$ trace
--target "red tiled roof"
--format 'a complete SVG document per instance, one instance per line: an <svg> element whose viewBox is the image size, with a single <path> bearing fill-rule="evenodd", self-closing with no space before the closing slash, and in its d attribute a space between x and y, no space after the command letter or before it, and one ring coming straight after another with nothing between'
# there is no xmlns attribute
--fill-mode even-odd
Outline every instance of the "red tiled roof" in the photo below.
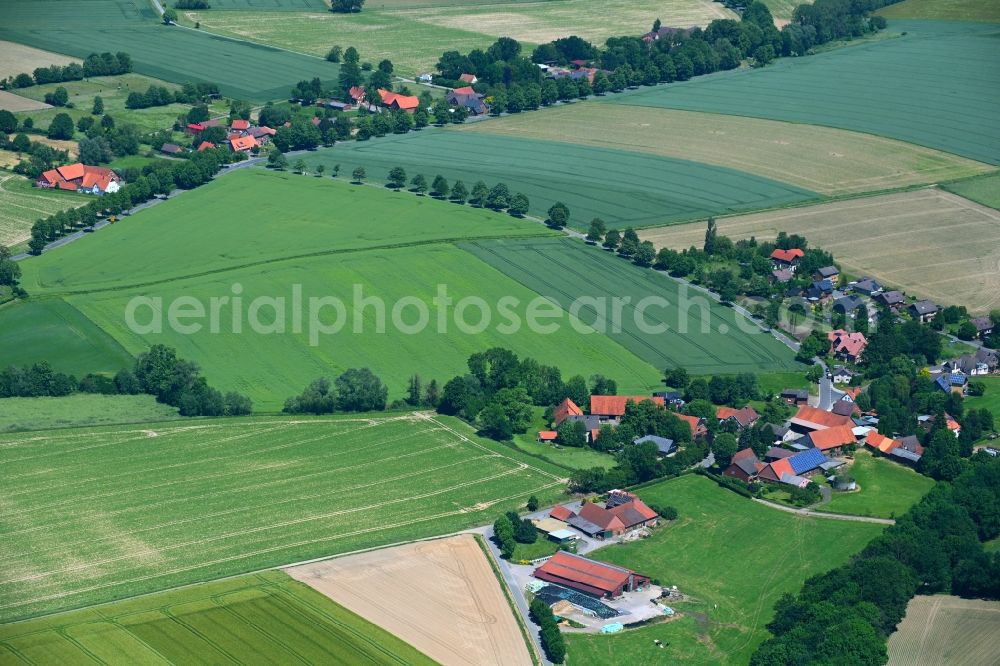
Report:
<svg viewBox="0 0 1000 666"><path fill-rule="evenodd" d="M648 401L652 401L661 406L665 405L664 398L660 397L632 396L612 396L592 395L591 400L590 413L597 415L619 416L624 415L627 402L630 401L637 403Z"/></svg>
<svg viewBox="0 0 1000 666"><path fill-rule="evenodd" d="M704 428L703 424L701 423L702 419L698 417L679 413L676 413L675 416L688 424L691 430L692 436L696 436L700 429Z"/></svg>
<svg viewBox="0 0 1000 666"><path fill-rule="evenodd" d="M415 96L408 96L381 89L377 91L381 97L383 104L387 106L394 106L401 109L416 109L419 105L419 98Z"/></svg>
<svg viewBox="0 0 1000 666"><path fill-rule="evenodd" d="M866 439L866 444L871 447L877 449L881 452L887 454L900 445L893 439L885 436L877 432L871 432Z"/></svg>
<svg viewBox="0 0 1000 666"><path fill-rule="evenodd" d="M215 148L216 147L214 143L208 141L204 141L197 147L197 151L203 151L207 149Z"/></svg>
<svg viewBox="0 0 1000 666"><path fill-rule="evenodd" d="M354 86L349 89L349 94L351 98L357 101L364 99L365 95L365 91L364 87Z"/></svg>
<svg viewBox="0 0 1000 666"><path fill-rule="evenodd" d="M240 130L240 131L249 129L250 124L248 120L238 119L234 119L231 123L230 127L234 130Z"/></svg>
<svg viewBox="0 0 1000 666"><path fill-rule="evenodd" d="M613 593L628 583L631 571L597 562L559 550L555 555L534 571L534 575L544 580L554 578L573 582L602 593Z"/></svg>
<svg viewBox="0 0 1000 666"><path fill-rule="evenodd" d="M61 179L61 177L56 169L52 169L42 173L40 178L51 184L57 184Z"/></svg>
<svg viewBox="0 0 1000 666"><path fill-rule="evenodd" d="M608 511L615 515L622 521L626 528L631 527L630 521L626 519L627 514L631 511L638 513L645 521L656 519L659 515L654 511L640 499L637 498L629 502L616 506Z"/></svg>
<svg viewBox="0 0 1000 666"><path fill-rule="evenodd" d="M551 510L549 516L554 519L566 521L575 514L568 508L562 505L558 505Z"/></svg>
<svg viewBox="0 0 1000 666"><path fill-rule="evenodd" d="M780 481L782 474L794 475L794 470L788 459L780 459L767 464L760 473L760 476L766 479L774 481Z"/></svg>
<svg viewBox="0 0 1000 666"><path fill-rule="evenodd" d="M470 86L466 86L464 87L454 88L452 92L456 94L463 95L471 95L475 94L474 89Z"/></svg>
<svg viewBox="0 0 1000 666"><path fill-rule="evenodd" d="M203 131L206 127L203 123L191 123L187 125L187 129L191 130L195 132L199 132Z"/></svg>
<svg viewBox="0 0 1000 666"><path fill-rule="evenodd" d="M234 151L244 151L252 149L255 146L259 145L256 139L250 136L246 136L244 137L236 137L230 139L230 145Z"/></svg>
<svg viewBox="0 0 1000 666"><path fill-rule="evenodd" d="M740 409L736 409L731 407L724 406L718 408L716 412L716 416L720 421L733 418L743 427L750 425L754 422L759 419L759 415L751 405Z"/></svg>
<svg viewBox="0 0 1000 666"><path fill-rule="evenodd" d="M584 503L577 515L605 530L614 531L620 531L625 529L625 525L617 516L606 509L592 503Z"/></svg>
<svg viewBox="0 0 1000 666"><path fill-rule="evenodd" d="M801 425L815 429L824 429L843 425L847 425L853 422L849 416L842 416L806 405L802 405L790 421L794 424Z"/></svg>
<svg viewBox="0 0 1000 666"><path fill-rule="evenodd" d="M538 439L542 441L552 441L556 439L559 434L555 431L540 431L538 434Z"/></svg>
<svg viewBox="0 0 1000 666"><path fill-rule="evenodd" d="M788 263L792 263L796 260L804 256L804 252L798 248L793 248L788 250L780 249L776 249L771 253L770 258Z"/></svg>
<svg viewBox="0 0 1000 666"><path fill-rule="evenodd" d="M58 189L73 191L76 191L78 188L77 184L71 181L67 181L63 180L58 182L57 185Z"/></svg>
<svg viewBox="0 0 1000 666"><path fill-rule="evenodd" d="M815 447L823 451L848 444L852 444L856 442L851 425L840 425L810 433L809 437Z"/></svg>
<svg viewBox="0 0 1000 666"><path fill-rule="evenodd" d="M867 340L863 333L857 332L848 332L842 329L837 329L832 331L828 332L828 339L831 343L831 349L834 354L842 353L854 358L859 357L867 344Z"/></svg>
<svg viewBox="0 0 1000 666"><path fill-rule="evenodd" d="M84 166L81 162L63 166L56 168L62 178L66 180L75 180L83 177L85 172Z"/></svg>
<svg viewBox="0 0 1000 666"><path fill-rule="evenodd" d="M459 80L468 83L476 83L477 77L473 74L464 73L460 75Z"/></svg>
<svg viewBox="0 0 1000 666"><path fill-rule="evenodd" d="M569 398L565 398L555 409L553 415L554 422L557 426L570 416L582 416L584 411L572 400Z"/></svg>

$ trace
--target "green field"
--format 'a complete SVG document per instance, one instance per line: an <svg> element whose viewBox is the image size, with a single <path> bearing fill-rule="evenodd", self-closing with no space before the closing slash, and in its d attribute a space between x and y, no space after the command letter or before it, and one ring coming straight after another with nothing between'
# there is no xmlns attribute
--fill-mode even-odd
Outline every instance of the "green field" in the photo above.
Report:
<svg viewBox="0 0 1000 666"><path fill-rule="evenodd" d="M0 38L80 58L96 51L125 51L131 55L136 72L174 83L205 81L218 84L223 95L260 102L285 98L296 81L317 77L328 82L336 82L338 66L319 58L266 46L229 39L182 27L162 25L149 0L37 0L27 3L16 0L0 0L0 8L5 21L0 26Z"/></svg>
<svg viewBox="0 0 1000 666"><path fill-rule="evenodd" d="M877 458L867 451L856 451L853 462L845 472L857 481L860 490L851 492L834 491L832 500L820 509L828 512L889 518L902 515L934 486L933 480L886 458Z"/></svg>
<svg viewBox="0 0 1000 666"><path fill-rule="evenodd" d="M0 306L0 369L12 365L21 366L47 360L55 370L81 376L89 372L100 372L112 374L135 363L133 357L110 336L97 327L73 307L58 299L17 301Z"/></svg>
<svg viewBox="0 0 1000 666"><path fill-rule="evenodd" d="M162 86L171 90L178 89L179 86L139 74L132 73L126 75L90 78L86 80L39 85L19 90L18 94L40 101L44 100L45 94L50 93L60 86L66 88L71 102L75 108L53 108L36 111L26 111L16 114L19 118L32 117L37 128L46 128L57 113L68 113L75 121L82 117L91 116L94 96L101 96L106 114L112 115L118 123L127 122L135 126L142 132L151 132L162 129L171 129L179 116L186 115L191 105L175 104L144 109L126 109L125 101L132 91L145 92L151 85ZM228 108L223 104L212 104L211 112L215 115L228 113Z"/></svg>
<svg viewBox="0 0 1000 666"><path fill-rule="evenodd" d="M283 12L277 21L266 12L216 11L226 9L240 9L248 0L231 0L212 4L211 11L183 12L186 23L200 22L202 30L323 56L333 44L358 47L362 60L375 63L384 58L392 59L398 74L409 75L432 70L443 51L456 50L465 53L473 49L486 49L497 37L508 36L519 40L528 54L533 45L574 34L601 45L610 36L640 35L649 30L655 17L660 16L666 25L687 26L704 25L716 18L734 18L734 14L707 0L610 0L597 4L587 0L542 0L505 2L494 0L377 0L367 3L361 13L346 15L321 11ZM276 0L265 3L275 8L293 9L290 0Z"/></svg>
<svg viewBox="0 0 1000 666"><path fill-rule="evenodd" d="M309 166L342 164L342 172L350 173L357 164L366 167L370 179L383 183L391 167L403 166L409 174L423 173L430 179L439 172L452 183L461 178L469 188L478 179L491 185L504 181L513 192L523 192L530 199L530 214L543 217L553 202L562 201L571 209L570 225L585 229L594 216L603 218L611 227L651 226L744 211L788 205L819 197L814 192L742 171L656 155L562 142L529 139L452 130L429 130L368 141L339 144L331 150L320 150L304 158Z"/></svg>
<svg viewBox="0 0 1000 666"><path fill-rule="evenodd" d="M566 635L569 659L574 664L659 664L664 663L745 664L758 644L768 637L765 626L772 616L774 604L783 593L797 593L805 579L843 563L883 529L877 525L800 517L756 504L697 476L686 476L637 491L645 502L676 506L680 517L675 523L655 531L651 538L621 546L611 546L594 552L592 557L627 567L658 579L664 585L675 585L694 600L673 605L684 616L679 620L612 635ZM661 651L652 642L656 638L668 645Z"/></svg>
<svg viewBox="0 0 1000 666"><path fill-rule="evenodd" d="M528 428L526 433L513 435L513 444L519 449L534 456L541 456L557 465L572 469L587 469L595 467L612 468L616 463L615 458L609 454L596 451L587 447L578 448L562 446L551 443L539 442L537 436L539 431L550 429L550 423L544 419L544 408L536 407L533 411L533 419Z"/></svg>
<svg viewBox="0 0 1000 666"><path fill-rule="evenodd" d="M677 158L738 170L831 196L905 187L968 176L996 170L991 166L912 144L838 129L721 114L703 113L621 104L572 104L534 113L510 115L494 121L467 124L455 129L467 132L570 143Z"/></svg>
<svg viewBox="0 0 1000 666"><path fill-rule="evenodd" d="M972 379L971 381L980 382L986 385L986 391L983 396L969 397L964 402L966 409L987 409L993 414L996 421L995 429L1000 430L1000 377L994 376L990 376L984 377L980 376Z"/></svg>
<svg viewBox="0 0 1000 666"><path fill-rule="evenodd" d="M1000 172L942 185L942 188L981 204L1000 210Z"/></svg>
<svg viewBox="0 0 1000 666"><path fill-rule="evenodd" d="M323 179L256 169L246 169L229 173L204 186L132 216L68 246L25 262L22 283L31 294L93 291L151 284L186 277L196 277L283 259L330 255L362 249L403 247L423 243L481 237L546 235L551 233L535 223L500 214L371 187L348 185L347 177ZM159 250L153 254L145 250L154 244Z"/></svg>
<svg viewBox="0 0 1000 666"><path fill-rule="evenodd" d="M919 21L891 21L890 30L908 32L905 36L843 48L808 57L783 59L768 68L735 71L608 98L609 102L730 114L836 127L871 133L934 148L991 164L1000 164L1000 125L996 109L1000 108L1000 68L996 68L1000 27L978 23Z"/></svg>
<svg viewBox="0 0 1000 666"><path fill-rule="evenodd" d="M744 320L737 324L735 312L688 289L685 284L652 270L638 268L604 251L571 240L558 238L533 241L501 240L474 242L463 246L478 257L532 290L568 308L578 299L607 299L605 304L600 301L582 302L579 317L584 322L606 330L608 335L634 354L657 368L681 366L696 374L791 370L796 367L789 349ZM611 301L613 297L630 299L622 305L619 326L615 325ZM652 302L640 312L645 299L666 298L668 305ZM604 316L604 324L596 317L599 310ZM651 329L642 331L643 322Z"/></svg>
<svg viewBox="0 0 1000 666"><path fill-rule="evenodd" d="M162 421L177 417L177 409L156 402L151 395L117 395L75 394L63 397L11 398L0 399L0 432L103 425L121 423L134 423L152 421Z"/></svg>
<svg viewBox="0 0 1000 666"><path fill-rule="evenodd" d="M67 664L102 663L122 664L247 663L401 664L430 665L434 662L396 637L281 572L272 571L165 592L123 602L17 624L0 626L0 661L6 664L62 663Z"/></svg>
<svg viewBox="0 0 1000 666"><path fill-rule="evenodd" d="M4 501L0 511L0 535L5 545L0 561L0 622L63 610L338 553L455 531L489 522L498 511L518 508L534 493L543 505L556 501L562 489L562 471L475 436L467 425L447 417L424 418L414 415L363 415L354 417L228 419L201 422L51 431L0 436L0 463L4 471Z"/></svg>
<svg viewBox="0 0 1000 666"><path fill-rule="evenodd" d="M13 246L29 239L32 224L40 218L47 217L59 211L86 204L88 199L77 194L34 188L32 182L25 177L6 172L0 172L0 245Z"/></svg>
<svg viewBox="0 0 1000 666"><path fill-rule="evenodd" d="M1000 23L1000 3L980 0L906 0L899 3L882 8L877 13L890 19L923 19L977 21Z"/></svg>

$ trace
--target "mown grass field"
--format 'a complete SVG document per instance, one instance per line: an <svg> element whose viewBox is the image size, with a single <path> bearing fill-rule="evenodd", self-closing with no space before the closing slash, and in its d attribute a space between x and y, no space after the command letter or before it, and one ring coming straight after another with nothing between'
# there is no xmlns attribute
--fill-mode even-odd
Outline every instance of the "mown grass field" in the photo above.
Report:
<svg viewBox="0 0 1000 666"><path fill-rule="evenodd" d="M984 395L968 397L965 403L967 409L989 409L1000 427L1000 377L992 376L985 377L976 377L973 381L980 382L986 385L986 391Z"/></svg>
<svg viewBox="0 0 1000 666"><path fill-rule="evenodd" d="M31 226L35 221L60 211L81 206L89 202L86 197L74 193L46 190L33 187L33 183L26 177L6 172L0 172L0 244L10 247L26 241L31 237Z"/></svg>
<svg viewBox="0 0 1000 666"><path fill-rule="evenodd" d="M162 25L151 3L146 0L39 0L27 3L16 0L0 0L0 12L5 17L0 29L0 38L67 55L82 58L95 51L125 51L132 56L135 72L179 84L188 81L216 82L224 95L257 102L284 99L296 81L318 77L327 82L335 82L339 71L337 65L304 54L233 40L191 29Z"/></svg>
<svg viewBox="0 0 1000 666"><path fill-rule="evenodd" d="M1000 106L1000 68L995 67L998 47L997 26L979 23L920 21L892 21L890 29L907 35L800 58L783 59L766 68L731 72L652 89L607 100L622 103L765 118L862 131L934 148L991 164L1000 164L1000 128L996 111ZM934 96L928 91L948 91Z"/></svg>
<svg viewBox="0 0 1000 666"><path fill-rule="evenodd" d="M462 131L578 144L664 156L740 170L831 196L910 186L975 175L994 170L992 166L915 145L845 130L752 118L627 105L572 104L536 113L521 113L495 121L461 125Z"/></svg>
<svg viewBox="0 0 1000 666"><path fill-rule="evenodd" d="M151 132L162 129L171 129L178 117L187 113L191 105L175 104L144 109L126 109L125 102L130 92L136 91L144 93L151 85L166 87L170 90L179 89L178 85L139 74L132 73L124 75L92 78L86 80L39 85L19 90L18 94L37 100L44 100L45 94L50 93L60 86L66 88L74 108L51 108L39 111L28 111L17 114L19 118L32 117L37 128L46 128L57 113L67 113L76 121L83 116L91 116L94 97L99 96L103 99L105 113L113 116L117 122L127 122L134 125L143 132ZM210 110L213 115L225 114L229 111L223 103L212 104Z"/></svg>
<svg viewBox="0 0 1000 666"><path fill-rule="evenodd" d="M80 63L79 59L48 51L33 48L29 46L7 41L0 41L0 78L13 77L21 73L31 73L35 68L53 65L66 65L73 62Z"/></svg>
<svg viewBox="0 0 1000 666"><path fill-rule="evenodd" d="M5 546L0 558L0 620L6 621L103 602L298 561L453 531L489 522L496 513L521 506L532 493L543 503L555 501L563 486L562 471L494 443L475 438L471 429L453 418L381 415L319 418L258 418L52 431L2 435L0 457L5 483L0 529Z"/></svg>
<svg viewBox="0 0 1000 666"><path fill-rule="evenodd" d="M65 663L120 663L143 664L237 662L356 664L434 664L430 659L399 639L283 573L272 571L160 593L132 600L12 625L0 625L0 658L6 664Z"/></svg>
<svg viewBox="0 0 1000 666"><path fill-rule="evenodd" d="M943 663L952 666L973 666L995 663L1000 647L1000 634L996 630L1000 617L1000 602L961 598L948 595L918 596L908 602L905 617L888 640L889 666L936 666Z"/></svg>
<svg viewBox="0 0 1000 666"><path fill-rule="evenodd" d="M522 192L530 199L530 214L542 217L554 202L563 201L571 211L570 226L585 229L593 217L600 217L613 227L663 225L716 215L783 206L818 198L817 193L750 173L680 159L624 150L616 150L572 143L489 135L485 133L435 129L363 142L342 143L331 150L320 150L304 158L310 166L342 164L342 173L349 173L358 165L366 167L370 180L383 183L390 169L402 165L410 176L423 172L429 181L439 172L452 183L461 178L469 189L479 179L490 185L505 182L513 192Z"/></svg>
<svg viewBox="0 0 1000 666"><path fill-rule="evenodd" d="M986 206L1000 210L1000 171L995 173L951 183L944 184L942 188Z"/></svg>
<svg viewBox="0 0 1000 666"><path fill-rule="evenodd" d="M569 659L575 664L657 664L662 663L745 664L758 644L768 637L765 627L772 617L774 604L783 593L796 593L806 578L843 563L884 529L879 525L804 518L758 505L699 476L685 476L637 491L645 502L675 506L680 514L677 522L657 530L651 538L621 546L615 545L593 552L593 558L624 566L659 579L664 586L677 585L681 592L695 599L672 606L685 616L680 619L611 636L566 634ZM659 650L653 639L662 640L668 647Z"/></svg>
<svg viewBox="0 0 1000 666"><path fill-rule="evenodd" d="M113 395L75 394L63 397L10 398L0 399L0 432L89 426L150 421L160 422L177 417L177 409L156 402L151 395Z"/></svg>
<svg viewBox="0 0 1000 666"><path fill-rule="evenodd" d="M602 250L566 239L540 239L529 242L502 240L475 242L463 246L475 255L533 291L551 299L577 316L584 322L601 330L628 350L657 368L685 367L693 374L727 373L790 370L796 367L790 350L749 323L737 320L734 311L685 288L680 282L648 269L641 269ZM611 298L623 298L620 316L616 318L611 303ZM575 301L579 304L575 311L571 307ZM651 301L651 297L668 301Z"/></svg>
<svg viewBox="0 0 1000 666"><path fill-rule="evenodd" d="M347 183L351 169L342 168L340 179L319 178L255 169L239 170L157 206L148 209L52 253L24 262L22 283L33 294L57 292L86 292L155 283L179 278L204 275L281 259L297 258L363 249L403 247L417 244L480 237L547 235L551 233L536 223L466 206L462 207L424 197ZM154 254L144 250L153 244L159 248Z"/></svg>
<svg viewBox="0 0 1000 666"><path fill-rule="evenodd" d="M870 452L858 450L855 454L853 462L845 471L857 481L860 490L852 492L833 492L832 500L819 509L828 512L889 518L902 515L934 486L933 480L886 458L876 458Z"/></svg>
<svg viewBox="0 0 1000 666"><path fill-rule="evenodd" d="M847 200L725 218L718 221L719 233L737 239L755 236L759 239L773 239L779 231L803 234L812 245L831 251L844 270L858 276L867 275L914 295L948 304L965 305L970 311L986 313L1000 305L1000 274L996 270L1000 257L1000 215L997 211L936 188ZM703 222L643 231L640 235L657 245L680 249L702 244L705 228Z"/></svg>
<svg viewBox="0 0 1000 666"><path fill-rule="evenodd" d="M650 30L653 20L659 15L666 25L684 26L705 25L715 18L733 18L735 14L708 0L671 0L667 2L612 0L596 5L586 0L555 0L500 2L413 0L387 0L368 3L361 13L346 15L322 11L282 12L279 20L274 20L267 12L223 11L245 4L245 0L213 3L210 11L183 11L185 23L200 22L202 30L323 56L333 44L357 47L363 59L375 63L384 58L392 60L398 73L409 76L432 69L444 51L455 50L465 53L476 48L485 49L499 36L509 36L521 41L528 52L536 44L575 34L601 45L610 36L640 35ZM292 8L292 2L279 0L262 4Z"/></svg>
<svg viewBox="0 0 1000 666"><path fill-rule="evenodd" d="M882 8L877 13L889 19L926 19L945 20L978 21L993 23L1000 23L1000 5L993 2L983 2L979 0L906 0L903 2Z"/></svg>
<svg viewBox="0 0 1000 666"><path fill-rule="evenodd" d="M16 301L0 306L0 369L12 365L21 366L47 360L55 370L81 376L89 372L100 372L111 374L134 364L134 359L123 347L73 307L58 299L33 299L25 301Z"/></svg>

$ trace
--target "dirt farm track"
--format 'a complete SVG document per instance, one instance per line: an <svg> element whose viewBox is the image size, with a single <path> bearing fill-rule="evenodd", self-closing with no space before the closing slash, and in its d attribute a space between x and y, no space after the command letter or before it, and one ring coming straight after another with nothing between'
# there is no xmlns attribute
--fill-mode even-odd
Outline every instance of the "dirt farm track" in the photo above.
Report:
<svg viewBox="0 0 1000 666"><path fill-rule="evenodd" d="M1000 212L937 188L926 189L723 218L718 221L719 232L735 240L754 236L760 240L773 239L778 231L802 234L815 246L832 252L845 270L856 276L870 276L910 294L945 304L964 305L978 314L1000 307ZM703 244L705 223L697 223L640 230L642 240L650 240L658 247L682 249Z"/></svg>
<svg viewBox="0 0 1000 666"><path fill-rule="evenodd" d="M285 569L288 574L400 638L433 659L445 665L503 665L532 664L531 658L514 616L483 552L472 535L462 535L444 539L420 542L322 561Z"/></svg>
<svg viewBox="0 0 1000 666"><path fill-rule="evenodd" d="M906 615L888 642L889 666L995 666L1000 664L1000 602L964 599L954 596L936 595L932 596L917 596L909 602Z"/></svg>

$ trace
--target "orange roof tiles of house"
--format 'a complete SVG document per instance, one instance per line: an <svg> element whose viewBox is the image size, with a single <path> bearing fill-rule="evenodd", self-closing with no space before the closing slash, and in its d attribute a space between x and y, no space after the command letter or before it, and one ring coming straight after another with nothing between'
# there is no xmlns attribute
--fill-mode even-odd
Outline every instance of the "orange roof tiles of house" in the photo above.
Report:
<svg viewBox="0 0 1000 666"><path fill-rule="evenodd" d="M780 459L768 464L773 471L778 480L780 480L782 475L788 473L786 474L795 475L794 469L788 459Z"/></svg>
<svg viewBox="0 0 1000 666"><path fill-rule="evenodd" d="M473 74L464 73L460 75L459 80L468 83L474 83L479 79Z"/></svg>
<svg viewBox="0 0 1000 666"><path fill-rule="evenodd" d="M208 141L204 141L197 147L197 151L203 151L207 149L214 148L216 147L214 143Z"/></svg>
<svg viewBox="0 0 1000 666"><path fill-rule="evenodd" d="M825 429L816 431L809 435L810 440L816 448L822 451L835 448L856 442L851 425L841 425Z"/></svg>
<svg viewBox="0 0 1000 666"><path fill-rule="evenodd" d="M575 514L567 507L562 505L558 505L551 510L549 516L554 519L566 521Z"/></svg>
<svg viewBox="0 0 1000 666"><path fill-rule="evenodd" d="M804 405L799 407L797 413L792 417L791 423L815 429L822 429L854 423L849 416L842 416L816 408Z"/></svg>
<svg viewBox="0 0 1000 666"><path fill-rule="evenodd" d="M780 249L776 249L770 254L771 258L788 263L792 263L794 260L804 257L804 252L798 248L793 248L788 250Z"/></svg>
<svg viewBox="0 0 1000 666"><path fill-rule="evenodd" d="M867 340L863 333L857 332L848 332L842 329L838 329L828 332L828 339L831 343L832 352L836 354L843 353L853 357L858 357L867 345Z"/></svg>
<svg viewBox="0 0 1000 666"><path fill-rule="evenodd" d="M81 162L59 167L56 169L63 179L68 180L75 180L83 177L85 173L84 165Z"/></svg>
<svg viewBox="0 0 1000 666"><path fill-rule="evenodd" d="M552 441L556 439L559 434L555 431L540 431L538 434L538 439L542 441Z"/></svg>
<svg viewBox="0 0 1000 666"><path fill-rule="evenodd" d="M416 109L419 105L419 98L415 96L410 96L402 95L379 88L378 92L381 97L383 104L387 106L395 106L401 109Z"/></svg>
<svg viewBox="0 0 1000 666"><path fill-rule="evenodd" d="M701 424L702 419L698 417L679 413L676 413L675 416L688 424L691 430L692 436L697 435L699 429L703 427L702 422Z"/></svg>
<svg viewBox="0 0 1000 666"><path fill-rule="evenodd" d="M257 141L253 137L248 136L244 137L237 137L229 139L233 150L238 151L243 151L252 149L255 146L259 145Z"/></svg>
<svg viewBox="0 0 1000 666"><path fill-rule="evenodd" d="M637 498L629 502L614 507L608 511L618 517L626 527L631 527L632 523L627 517L631 512L635 512L645 521L656 519L659 515L654 511L640 499Z"/></svg>
<svg viewBox="0 0 1000 666"><path fill-rule="evenodd" d="M234 119L231 123L230 127L234 130L246 130L249 128L250 124L248 120L238 119Z"/></svg>
<svg viewBox="0 0 1000 666"><path fill-rule="evenodd" d="M849 396L852 400L856 400L858 395L862 392L862 387L845 387L842 391Z"/></svg>
<svg viewBox="0 0 1000 666"><path fill-rule="evenodd" d="M866 439L866 444L871 447L877 449L883 453L888 453L900 445L893 439L885 436L877 432L871 432Z"/></svg>
<svg viewBox="0 0 1000 666"><path fill-rule="evenodd" d="M564 420L570 416L582 416L584 411L572 400L569 398L565 398L555 409L553 415L554 422L558 427Z"/></svg>
<svg viewBox="0 0 1000 666"><path fill-rule="evenodd" d="M751 424L759 418L759 415L751 405L740 409L736 409L731 407L724 406L718 408L716 412L716 416L720 421L732 418L736 420L740 425L744 427Z"/></svg>
<svg viewBox="0 0 1000 666"><path fill-rule="evenodd" d="M544 580L546 575L573 582L604 593L614 593L627 583L632 572L626 569L589 560L585 558L562 551L557 551L554 555L535 571L535 575Z"/></svg>
<svg viewBox="0 0 1000 666"><path fill-rule="evenodd" d="M463 95L471 95L475 94L474 89L470 86L466 86L464 87L454 88L452 92L456 94Z"/></svg>
<svg viewBox="0 0 1000 666"><path fill-rule="evenodd" d="M613 396L591 395L590 413L597 415L620 416L624 415L627 402L631 401L637 403L648 401L652 401L662 407L665 403L664 398L660 397L632 396Z"/></svg>
<svg viewBox="0 0 1000 666"><path fill-rule="evenodd" d="M76 191L78 188L77 184L71 181L67 181L63 180L58 182L57 185L58 189L73 191Z"/></svg>
<svg viewBox="0 0 1000 666"><path fill-rule="evenodd" d="M54 184L58 183L61 179L61 177L56 169L52 169L42 173L41 177L49 183Z"/></svg>

